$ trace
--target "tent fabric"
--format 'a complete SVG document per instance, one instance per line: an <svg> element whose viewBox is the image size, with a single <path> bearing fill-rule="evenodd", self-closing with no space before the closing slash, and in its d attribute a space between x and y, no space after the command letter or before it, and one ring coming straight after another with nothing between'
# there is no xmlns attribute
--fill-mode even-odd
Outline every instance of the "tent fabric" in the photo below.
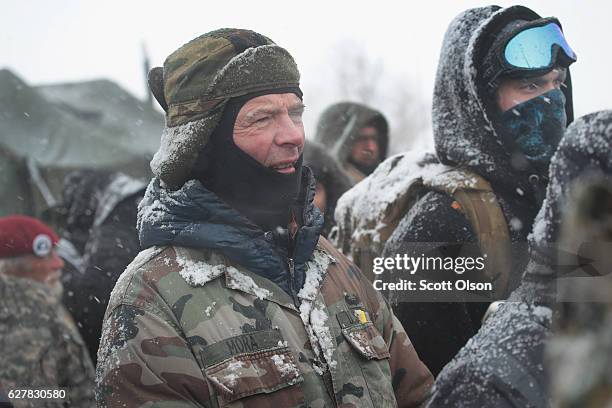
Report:
<svg viewBox="0 0 612 408"><path fill-rule="evenodd" d="M31 87L9 70L3 69L0 73L0 168L10 170L1 179L0 191L6 199L0 205L0 216L15 213L27 213L38 216L50 203L41 196L37 183L32 182L27 164L37 167L43 180L56 200L60 199L63 177L72 170L81 169L111 168L138 178L148 179L150 175L149 161L158 147L164 123L163 115L148 104L139 100L111 81L103 80ZM12 191L20 195L21 199L11 196Z"/></svg>

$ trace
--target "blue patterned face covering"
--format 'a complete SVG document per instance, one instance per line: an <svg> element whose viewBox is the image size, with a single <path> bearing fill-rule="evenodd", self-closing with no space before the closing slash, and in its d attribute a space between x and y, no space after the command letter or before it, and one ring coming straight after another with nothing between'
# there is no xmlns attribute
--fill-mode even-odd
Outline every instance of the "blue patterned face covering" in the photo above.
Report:
<svg viewBox="0 0 612 408"><path fill-rule="evenodd" d="M500 123L502 130L502 141L511 154L520 156L537 175L546 177L550 161L564 133L567 122L565 107L565 96L561 90L555 89L513 107L500 115Z"/></svg>

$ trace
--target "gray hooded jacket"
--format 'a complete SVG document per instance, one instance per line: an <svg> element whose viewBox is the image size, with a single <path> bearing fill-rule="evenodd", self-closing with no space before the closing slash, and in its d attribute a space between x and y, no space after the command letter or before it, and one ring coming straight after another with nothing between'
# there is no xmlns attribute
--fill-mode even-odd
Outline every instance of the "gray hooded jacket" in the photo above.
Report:
<svg viewBox="0 0 612 408"><path fill-rule="evenodd" d="M340 165L351 176L354 184L367 175L362 175L358 177L360 172L353 166L349 162L352 144L357 140L360 130L367 125L372 125L378 129L381 137L380 144L380 162L386 159L389 140L389 129L387 121L381 112L362 104L351 102L339 102L327 108L322 114L318 122L315 140L326 148L331 155L337 160Z"/></svg>

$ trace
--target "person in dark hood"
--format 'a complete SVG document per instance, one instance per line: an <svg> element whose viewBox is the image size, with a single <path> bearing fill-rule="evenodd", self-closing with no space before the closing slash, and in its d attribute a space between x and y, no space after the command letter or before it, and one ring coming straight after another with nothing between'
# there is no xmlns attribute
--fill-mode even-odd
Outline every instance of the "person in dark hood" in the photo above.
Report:
<svg viewBox="0 0 612 408"><path fill-rule="evenodd" d="M322 113L318 122L315 140L326 148L337 161L355 184L373 172L380 162L386 159L389 141L389 134L388 123L383 114L372 108L362 104L351 102L341 102L330 106Z"/></svg>
<svg viewBox="0 0 612 408"><path fill-rule="evenodd" d="M304 108L297 67L290 54L265 36L249 30L227 28L209 32L180 47L165 60L164 67L152 69L149 86L166 111L166 125L160 147L151 164L154 175L139 208L138 227L142 251L119 278L106 312L97 366L97 404L107 406L165 405L281 407L316 406L419 406L424 402L432 379L385 300L369 284L357 268L320 235L324 219L314 204L315 182L310 169L302 165L305 137L302 116Z"/></svg>
<svg viewBox="0 0 612 408"><path fill-rule="evenodd" d="M551 403L548 387L552 379L560 379L556 384L557 402L551 406L604 406L602 397L609 394L610 381L605 379L610 364L602 364L600 359L609 356L609 322L605 321L609 308L610 272L612 265L609 249L612 244L612 189L612 110L585 115L569 127L550 163L550 181L543 206L538 214L529 238L530 258L520 285L509 297L508 302L502 302L489 312L481 329L444 369L437 378L429 407L550 407ZM564 323L569 323L567 310L590 312L579 315L564 339L552 333L552 315L556 306L565 311ZM599 356L597 363L590 367L595 370L572 376L585 368L586 361L576 364L584 349ZM546 370L545 349L552 334L553 338L551 355L556 355L556 369ZM571 253L580 255L580 248L587 249L590 262L571 262L562 258ZM576 294L590 286L587 297L569 299L562 289L564 285ZM571 221L575 212L588 214L589 223L583 215L579 226ZM568 286L563 284L570 274L577 277ZM588 341L590 347L602 346L601 355L593 348L584 347ZM584 194L584 187L591 185L593 194ZM602 298L593 296L597 291L597 287ZM558 302L570 301L561 307Z"/></svg>
<svg viewBox="0 0 612 408"><path fill-rule="evenodd" d="M324 225L321 235L327 237L334 224L334 213L337 202L341 195L351 187L351 182L347 175L343 172L336 161L326 151L324 147L315 142L308 142L304 149L304 164L312 169L316 182L316 188L314 201L316 206L324 213Z"/></svg>
<svg viewBox="0 0 612 408"><path fill-rule="evenodd" d="M441 163L471 174L488 185L493 194L491 201L498 209L497 220L508 243L525 242L543 198L547 182L548 165L566 126L573 118L569 65L577 59L563 35L560 23L555 18L542 18L530 9L520 6L504 8L489 6L465 11L452 21L444 38L435 84L433 104L433 129L436 153ZM479 328L486 303L400 303L396 310L420 354L432 372L437 373ZM482 242L482 232L469 222L466 214L451 195L438 191L425 191L406 214L385 246L384 256L416 251L407 255L419 256L422 251L414 244L420 242L457 243ZM527 261L524 245L513 245L507 257L510 261L505 294L517 286Z"/></svg>
<svg viewBox="0 0 612 408"><path fill-rule="evenodd" d="M68 174L64 181L62 208L54 210L63 213L62 238L58 247L58 253L66 262L67 266L61 279L64 287L63 302L74 318L92 359L96 363L103 318L112 289L120 274L140 250L136 222L138 204L143 197L146 186L143 182L121 173L105 170L78 170Z"/></svg>

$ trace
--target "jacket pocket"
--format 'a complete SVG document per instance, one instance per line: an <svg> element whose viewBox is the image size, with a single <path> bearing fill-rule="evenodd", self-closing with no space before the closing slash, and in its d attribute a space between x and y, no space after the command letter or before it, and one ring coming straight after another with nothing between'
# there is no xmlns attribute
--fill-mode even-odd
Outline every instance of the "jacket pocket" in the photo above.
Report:
<svg viewBox="0 0 612 408"><path fill-rule="evenodd" d="M352 347L356 351L363 357L369 360L380 360L389 358L390 356L387 346L381 334L370 321L365 323L359 323L348 326L342 328L342 333L344 337Z"/></svg>
<svg viewBox="0 0 612 408"><path fill-rule="evenodd" d="M220 361L208 360L204 370L206 376L217 392L219 404L223 407L232 406L232 403L238 400L248 406L247 401L257 399L264 394L267 401L275 401L277 406L289 407L301 405L305 399L300 384L305 380L292 353L284 344L279 332L275 330L250 333L223 340L221 345L210 345L218 349L229 344L237 352ZM201 354L207 355L206 347Z"/></svg>
<svg viewBox="0 0 612 408"><path fill-rule="evenodd" d="M372 406L378 408L392 408L397 407L394 391L392 387L392 379L389 362L390 354L387 346L381 334L371 322L355 323L342 328L342 334L352 349L355 353L356 364L360 369L371 399Z"/></svg>

